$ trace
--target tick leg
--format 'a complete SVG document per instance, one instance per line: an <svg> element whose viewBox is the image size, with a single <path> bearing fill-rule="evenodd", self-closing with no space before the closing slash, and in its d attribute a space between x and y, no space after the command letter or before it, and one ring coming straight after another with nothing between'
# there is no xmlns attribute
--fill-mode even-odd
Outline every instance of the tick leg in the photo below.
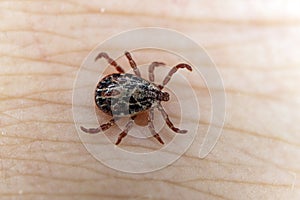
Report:
<svg viewBox="0 0 300 200"><path fill-rule="evenodd" d="M159 88L162 89L163 89L165 85L169 82L174 73L176 73L179 68L186 68L190 71L192 71L192 70L191 66L183 63L179 64L175 66L170 70L168 74L163 81L162 85L159 85Z"/></svg>
<svg viewBox="0 0 300 200"><path fill-rule="evenodd" d="M82 131L86 132L87 133L93 134L98 133L101 131L104 131L108 129L115 124L116 120L117 119L112 118L109 122L103 124L96 128L90 128L88 129L82 126L80 127Z"/></svg>
<svg viewBox="0 0 300 200"><path fill-rule="evenodd" d="M162 144L164 144L163 140L161 138L157 132L156 132L154 128L153 121L154 117L153 108L151 108L149 112L148 121L148 127L150 131L154 138L155 138Z"/></svg>
<svg viewBox="0 0 300 200"><path fill-rule="evenodd" d="M125 72L122 67L118 65L116 61L115 61L111 58L109 57L107 53L103 52L102 52L101 53L100 52L96 58L95 57L95 61L96 61L101 58L102 58L106 59L109 64L115 67L118 72L121 73L125 73Z"/></svg>
<svg viewBox="0 0 300 200"><path fill-rule="evenodd" d="M161 113L166 122L166 123L170 129L172 129L174 132L182 134L187 133L187 130L182 130L178 128L174 127L173 123L170 120L168 116L168 115L160 104L159 103L157 109L158 107L158 109Z"/></svg>
<svg viewBox="0 0 300 200"><path fill-rule="evenodd" d="M154 62L152 63L151 64L148 69L149 77L149 81L154 82L154 68L159 66L163 66L166 64L162 62Z"/></svg>
<svg viewBox="0 0 300 200"><path fill-rule="evenodd" d="M141 77L141 75L139 69L138 69L136 64L134 60L132 58L131 54L129 52L125 51L125 55L127 58L130 64L133 69L134 73L139 77Z"/></svg>
<svg viewBox="0 0 300 200"><path fill-rule="evenodd" d="M127 134L132 127L133 125L134 120L131 119L126 125L124 130L120 133L117 141L115 144L118 145Z"/></svg>

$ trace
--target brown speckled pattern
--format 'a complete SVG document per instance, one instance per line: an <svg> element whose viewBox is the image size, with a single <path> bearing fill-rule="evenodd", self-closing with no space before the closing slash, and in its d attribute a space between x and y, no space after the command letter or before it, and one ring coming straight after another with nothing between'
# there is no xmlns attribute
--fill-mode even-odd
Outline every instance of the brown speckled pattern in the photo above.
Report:
<svg viewBox="0 0 300 200"><path fill-rule="evenodd" d="M153 106L156 106L159 101L158 97L161 92L155 85L144 79L132 74L121 74L115 73L107 76L102 79L98 84L95 91L95 101L98 108L104 112L110 115L117 117L133 116L147 110Z"/></svg>

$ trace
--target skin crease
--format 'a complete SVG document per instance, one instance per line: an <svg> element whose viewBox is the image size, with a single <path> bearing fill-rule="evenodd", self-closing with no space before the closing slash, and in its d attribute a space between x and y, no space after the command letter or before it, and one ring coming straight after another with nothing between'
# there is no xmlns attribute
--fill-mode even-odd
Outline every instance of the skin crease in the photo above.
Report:
<svg viewBox="0 0 300 200"><path fill-rule="evenodd" d="M300 199L300 130L299 126L300 114L300 94L299 83L300 73L299 41L300 26L299 2L295 0L288 4L282 1L227 1L194 1L182 0L166 1L162 6L161 1L146 1L142 3L135 1L43 1L35 0L26 2L16 0L12 1L0 1L0 107L1 111L0 124L1 137L0 154L0 191L1 199L175 199L209 199L213 200L258 199ZM218 67L223 79L227 97L225 126L221 137L213 151L204 159L196 158L199 148L201 131L207 128L209 121L201 121L199 135L189 150L173 164L163 169L151 173L139 174L129 174L116 171L101 164L82 145L75 128L72 115L72 90L77 71L82 61L97 44L114 34L130 29L145 26L155 26L175 29L186 34L206 49ZM126 138L123 142L133 149L131 139ZM201 86L191 85L201 93ZM154 149L161 146L153 141ZM169 115L176 122L175 113ZM118 134L111 136L114 141Z"/></svg>

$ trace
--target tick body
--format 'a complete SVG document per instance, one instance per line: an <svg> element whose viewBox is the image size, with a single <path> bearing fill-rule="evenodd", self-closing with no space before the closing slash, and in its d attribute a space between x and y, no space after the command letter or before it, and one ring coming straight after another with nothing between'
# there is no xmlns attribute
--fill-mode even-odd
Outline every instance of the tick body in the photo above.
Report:
<svg viewBox="0 0 300 200"><path fill-rule="evenodd" d="M95 95L95 101L98 108L104 112L115 117L123 117L134 116L155 106L157 106L159 102L163 100L165 101L169 100L169 93L163 92L156 86L150 82L142 78L132 74L121 74L115 73L107 76L102 79L98 84L96 88Z"/></svg>
<svg viewBox="0 0 300 200"><path fill-rule="evenodd" d="M103 124L96 128L87 129L81 126L81 130L87 133L97 133L108 129L115 124L117 120L123 117L129 117L130 119L127 123L124 130L119 135L118 139L115 144L118 145L127 134L132 127L133 126L134 118L140 114L145 112L149 112L148 117L148 126L149 130L155 139L156 138L162 145L164 143L159 134L155 132L153 121L155 107L160 111L169 128L178 133L186 133L187 131L176 128L170 120L167 114L161 104L161 101L169 101L169 93L162 91L164 87L170 80L173 74L180 68L185 68L192 71L191 66L183 63L179 64L172 68L163 81L162 85L156 85L154 82L154 71L155 67L166 65L161 62L153 62L149 67L148 74L149 72L149 80L143 79L136 65L129 52L124 52L135 74L124 73L126 72L112 59L106 53L102 52L94 59L96 61L101 58L105 59L116 69L118 73L109 74L99 81L95 90L95 103L98 108L105 113L113 117L108 123Z"/></svg>

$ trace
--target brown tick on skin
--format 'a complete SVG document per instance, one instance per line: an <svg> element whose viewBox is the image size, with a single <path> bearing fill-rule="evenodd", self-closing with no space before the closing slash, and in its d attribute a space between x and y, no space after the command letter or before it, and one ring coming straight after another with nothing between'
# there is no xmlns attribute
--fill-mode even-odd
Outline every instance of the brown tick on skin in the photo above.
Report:
<svg viewBox="0 0 300 200"><path fill-rule="evenodd" d="M164 66L165 64L161 62L154 62L150 65L148 70L149 76L149 81L142 78L138 68L130 53L126 51L125 55L129 62L129 63L133 70L134 74L125 73L121 66L104 52L99 53L95 60L96 61L101 58L106 59L108 63L114 67L118 73L113 73L106 76L99 81L95 90L95 101L96 105L100 110L113 117L109 122L103 124L96 128L90 128L88 129L81 126L81 130L87 133L94 134L108 129L114 125L119 118L126 117L130 117L130 119L125 126L125 129L120 134L115 144L118 145L133 126L134 119L139 115L148 112L148 127L152 135L162 144L164 143L159 134L155 131L153 122L154 114L154 109L157 108L161 113L169 128L177 133L183 134L187 132L187 130L183 130L176 128L170 120L167 113L161 105L161 101L169 101L169 93L162 91L164 87L170 80L173 74L180 68L185 68L192 72L192 69L190 65L183 63L178 64L172 68L164 79L162 85L156 85L154 82L154 69L159 66Z"/></svg>

